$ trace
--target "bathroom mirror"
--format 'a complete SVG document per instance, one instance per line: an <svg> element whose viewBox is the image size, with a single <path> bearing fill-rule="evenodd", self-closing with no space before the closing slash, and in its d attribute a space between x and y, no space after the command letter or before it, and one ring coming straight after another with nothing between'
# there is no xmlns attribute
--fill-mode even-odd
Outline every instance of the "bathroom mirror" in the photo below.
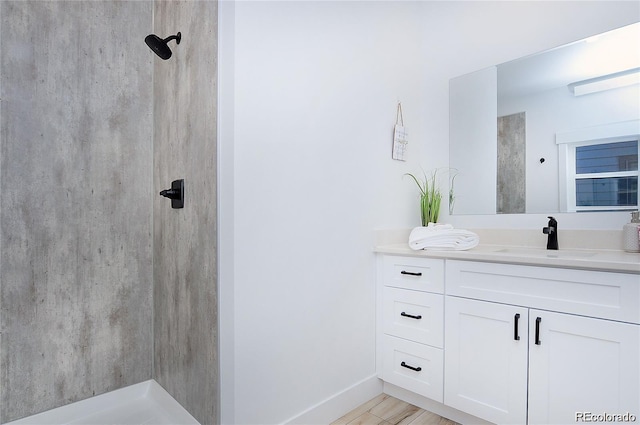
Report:
<svg viewBox="0 0 640 425"><path fill-rule="evenodd" d="M635 202L633 209L637 209L638 153L638 137L640 126L640 22L563 46L455 78L450 81L450 165L452 169L454 201L450 213L455 214L494 214L545 213L590 210L624 209ZM575 166L576 146L587 143L600 143L631 140L624 154L620 154L616 161L625 162L626 171L610 169L609 186L626 184L628 191L635 192L618 206L580 207L580 199L576 199L576 170Z"/></svg>

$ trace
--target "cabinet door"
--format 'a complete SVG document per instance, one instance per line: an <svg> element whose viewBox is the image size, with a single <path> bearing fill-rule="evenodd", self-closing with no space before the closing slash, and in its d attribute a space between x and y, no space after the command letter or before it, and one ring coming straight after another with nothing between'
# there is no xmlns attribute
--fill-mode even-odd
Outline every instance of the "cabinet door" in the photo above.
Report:
<svg viewBox="0 0 640 425"><path fill-rule="evenodd" d="M497 424L524 424L526 420L527 392L528 309L520 307L453 297L446 297L445 306L445 385L444 404Z"/></svg>
<svg viewBox="0 0 640 425"><path fill-rule="evenodd" d="M631 324L551 312L530 310L530 319L529 412L529 424L566 424L586 421L576 415L589 413L594 415L630 413L640 418L640 366L640 326Z"/></svg>

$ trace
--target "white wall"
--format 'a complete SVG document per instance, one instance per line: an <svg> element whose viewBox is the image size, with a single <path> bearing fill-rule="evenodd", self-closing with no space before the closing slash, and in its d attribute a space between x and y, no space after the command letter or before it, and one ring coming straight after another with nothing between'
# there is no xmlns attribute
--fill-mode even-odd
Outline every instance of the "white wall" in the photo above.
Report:
<svg viewBox="0 0 640 425"><path fill-rule="evenodd" d="M235 9L235 189L235 419L237 423L281 423L375 373L374 304L374 263L372 231L377 225L391 226L419 221L416 187L403 173L419 170L420 149L430 131L423 100L426 67L430 64L421 53L424 14L420 3L308 2L237 2ZM391 161L391 139L398 101L403 102L404 122L409 132L409 162ZM437 158L446 156L446 134L438 140ZM424 161L425 170L444 164L433 161Z"/></svg>
<svg viewBox="0 0 640 425"><path fill-rule="evenodd" d="M220 36L221 50L233 44L230 65L221 59L221 105L233 104L232 110L220 111L221 161L233 161L222 166L221 190L231 206L221 205L220 226L228 243L221 241L221 296L233 304L221 309L221 367L223 382L222 423L282 423L375 373L373 229L411 227L420 223L416 187L402 174L448 166L448 79L631 22L638 9L635 3L535 2L241 2L235 3L235 15L221 12L221 19L233 19L233 28ZM398 100L403 102L405 124L409 132L409 162L391 161L391 137ZM455 217L456 222L469 227L488 224L481 216ZM534 222L501 216L504 223L528 226ZM228 65L235 69L231 76L224 70ZM233 96L233 102L224 101L223 96Z"/></svg>

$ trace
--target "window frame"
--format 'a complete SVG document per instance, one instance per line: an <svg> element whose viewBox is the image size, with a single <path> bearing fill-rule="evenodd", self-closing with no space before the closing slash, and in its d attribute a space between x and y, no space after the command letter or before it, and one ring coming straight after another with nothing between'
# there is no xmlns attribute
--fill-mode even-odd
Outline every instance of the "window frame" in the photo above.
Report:
<svg viewBox="0 0 640 425"><path fill-rule="evenodd" d="M640 208L640 195L636 206L577 206L576 193L576 180L590 178L635 177L640 184L640 165L637 170L616 172L592 173L576 174L576 148L586 146L633 141L638 143L638 156L640 160L640 120L629 121L582 129L570 132L556 134L556 142L558 146L559 160L559 191L561 211L572 212L595 211L618 211L635 210Z"/></svg>

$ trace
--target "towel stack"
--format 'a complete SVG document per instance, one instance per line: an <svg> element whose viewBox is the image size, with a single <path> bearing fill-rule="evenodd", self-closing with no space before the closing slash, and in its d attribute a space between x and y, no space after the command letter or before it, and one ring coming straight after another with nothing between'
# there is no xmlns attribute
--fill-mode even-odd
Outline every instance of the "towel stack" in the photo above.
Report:
<svg viewBox="0 0 640 425"><path fill-rule="evenodd" d="M478 235L470 231L461 229L455 229L452 225L444 224L429 223L427 227L417 227L412 230L409 239L409 245L411 249L416 250L468 250L478 245L479 241Z"/></svg>

